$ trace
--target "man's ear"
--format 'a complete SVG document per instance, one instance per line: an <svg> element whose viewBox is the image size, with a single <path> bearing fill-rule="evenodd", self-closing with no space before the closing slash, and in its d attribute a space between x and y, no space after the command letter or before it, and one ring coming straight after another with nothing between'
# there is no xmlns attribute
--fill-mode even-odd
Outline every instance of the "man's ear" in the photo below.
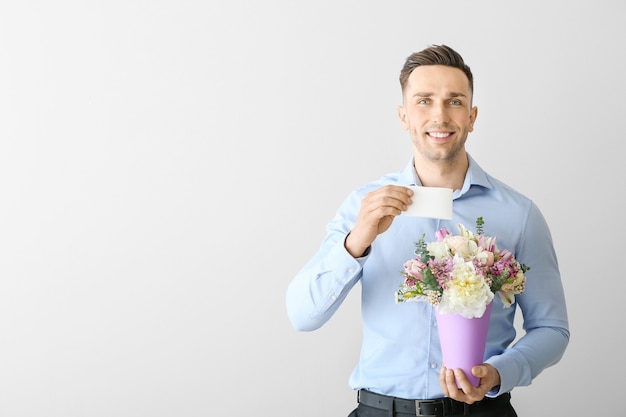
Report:
<svg viewBox="0 0 626 417"><path fill-rule="evenodd" d="M476 120L478 111L478 109L476 106L472 108L470 112L470 126L469 131L472 132L473 130L474 124Z"/></svg>
<svg viewBox="0 0 626 417"><path fill-rule="evenodd" d="M402 105L398 105L397 110L398 116L402 125L403 130L408 130L409 127L407 121L406 110L404 106Z"/></svg>

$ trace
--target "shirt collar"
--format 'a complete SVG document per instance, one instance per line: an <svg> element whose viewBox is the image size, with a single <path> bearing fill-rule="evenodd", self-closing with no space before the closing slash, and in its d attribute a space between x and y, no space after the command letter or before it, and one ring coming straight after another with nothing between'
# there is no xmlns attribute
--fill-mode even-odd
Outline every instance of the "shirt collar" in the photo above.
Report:
<svg viewBox="0 0 626 417"><path fill-rule="evenodd" d="M461 191L457 195L464 195L470 188L473 185L484 187L490 189L493 187L489 180L488 175L468 153L468 157L469 165ZM400 173L398 180L398 183L402 185L416 185L420 186L422 185L417 176L414 165L414 157L411 157L410 161ZM455 197L457 193L455 192Z"/></svg>

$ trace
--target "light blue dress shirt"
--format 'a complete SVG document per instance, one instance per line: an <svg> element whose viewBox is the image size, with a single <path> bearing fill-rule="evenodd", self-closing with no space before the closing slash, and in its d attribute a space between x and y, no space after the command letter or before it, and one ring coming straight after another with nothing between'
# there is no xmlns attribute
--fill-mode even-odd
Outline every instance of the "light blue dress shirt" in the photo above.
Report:
<svg viewBox="0 0 626 417"><path fill-rule="evenodd" d="M319 250L289 284L286 296L287 314L296 330L305 331L318 329L332 317L350 291L360 282L362 319L362 346L359 360L349 380L350 386L355 390L363 388L379 393L409 399L430 399L444 396L438 380L442 360L434 310L427 302L396 303L394 295L403 279L401 272L404 262L414 256L415 243L424 232L426 241L435 240L435 232L445 226L452 234L458 234L458 222L474 232L477 217L483 216L485 235L496 236L498 249L509 249L519 262L529 265L525 290L510 308L504 309L498 296L494 301L484 361L491 364L500 372L501 385L487 395L494 396L510 391L516 386L526 386L543 370L559 361L569 341L568 317L556 254L548 226L538 207L528 198L489 175L469 156L469 168L461 190L455 190L453 197L453 217L451 221L398 215L388 230L378 236L367 253L362 258L354 259L344 247L345 238L355 224L361 201L367 193L387 184L404 185L420 185L411 160L404 170L387 175L352 192L343 203L327 227L327 234ZM514 318L517 304L523 313L525 334L512 346L515 337Z"/></svg>

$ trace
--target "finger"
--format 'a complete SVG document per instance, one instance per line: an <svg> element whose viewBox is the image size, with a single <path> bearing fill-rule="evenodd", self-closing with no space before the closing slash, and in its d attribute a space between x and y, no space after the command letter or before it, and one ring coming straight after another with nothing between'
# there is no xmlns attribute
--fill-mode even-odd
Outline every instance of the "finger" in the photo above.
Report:
<svg viewBox="0 0 626 417"><path fill-rule="evenodd" d="M444 396L449 396L449 391L447 385L446 378L446 374L447 368L444 367L446 366L442 366L441 369L439 376L439 380Z"/></svg>
<svg viewBox="0 0 626 417"><path fill-rule="evenodd" d="M454 371L451 369L445 369L444 381L447 392L447 396L453 399L460 400L460 396L463 392L459 390L455 377Z"/></svg>
<svg viewBox="0 0 626 417"><path fill-rule="evenodd" d="M481 365L477 365L472 368L472 373L475 377L480 378L487 376L487 370L485 366Z"/></svg>
<svg viewBox="0 0 626 417"><path fill-rule="evenodd" d="M486 392L480 384L479 387L472 385L466 376L464 372L460 369L455 369L454 374L457 382L459 386L459 391L460 397L455 399L458 399L469 404L471 404L482 399ZM481 380L480 380L482 385L482 378Z"/></svg>
<svg viewBox="0 0 626 417"><path fill-rule="evenodd" d="M362 208L363 213L369 218L378 219L391 215L392 216L396 216L400 214L405 209L406 205L396 200L392 201L381 201L373 202L367 205Z"/></svg>
<svg viewBox="0 0 626 417"><path fill-rule="evenodd" d="M454 374L456 381L461 389L466 393L470 393L471 389L476 388L470 383L465 374L461 369L454 369Z"/></svg>
<svg viewBox="0 0 626 417"><path fill-rule="evenodd" d="M389 215L396 216L400 214L408 208L409 203L390 197L385 197L365 202L362 208L363 212L372 217L378 219Z"/></svg>
<svg viewBox="0 0 626 417"><path fill-rule="evenodd" d="M411 199L414 193L410 188L402 186L390 186L389 188L391 196L402 201L406 204L411 204L412 200Z"/></svg>
<svg viewBox="0 0 626 417"><path fill-rule="evenodd" d="M413 191L407 187L403 186L387 185L373 192L374 195L380 197L384 201L388 203L392 201L399 201L408 206L412 202L411 198L413 195Z"/></svg>

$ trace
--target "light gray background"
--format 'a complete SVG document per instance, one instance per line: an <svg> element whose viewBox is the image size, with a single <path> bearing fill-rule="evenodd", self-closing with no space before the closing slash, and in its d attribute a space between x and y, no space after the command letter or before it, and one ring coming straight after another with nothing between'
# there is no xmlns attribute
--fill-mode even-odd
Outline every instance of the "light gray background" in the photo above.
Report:
<svg viewBox="0 0 626 417"><path fill-rule="evenodd" d="M353 292L337 315L320 331L299 334L289 325L284 305L285 290L292 277L320 245L326 223L350 189L404 166L412 149L395 113L401 97L397 76L407 54L435 43L446 43L461 52L475 73L477 121L468 149L485 169L535 200L551 225L568 300L573 338L561 363L545 371L531 386L514 389L513 401L521 417L554 417L575 415L626 416L622 393L624 365L620 334L624 329L623 216L616 203L624 177L623 153L625 97L624 1L311 1L61 1L3 2L0 9L0 417L221 416L347 416L356 403L347 381L360 347L358 292Z"/></svg>

